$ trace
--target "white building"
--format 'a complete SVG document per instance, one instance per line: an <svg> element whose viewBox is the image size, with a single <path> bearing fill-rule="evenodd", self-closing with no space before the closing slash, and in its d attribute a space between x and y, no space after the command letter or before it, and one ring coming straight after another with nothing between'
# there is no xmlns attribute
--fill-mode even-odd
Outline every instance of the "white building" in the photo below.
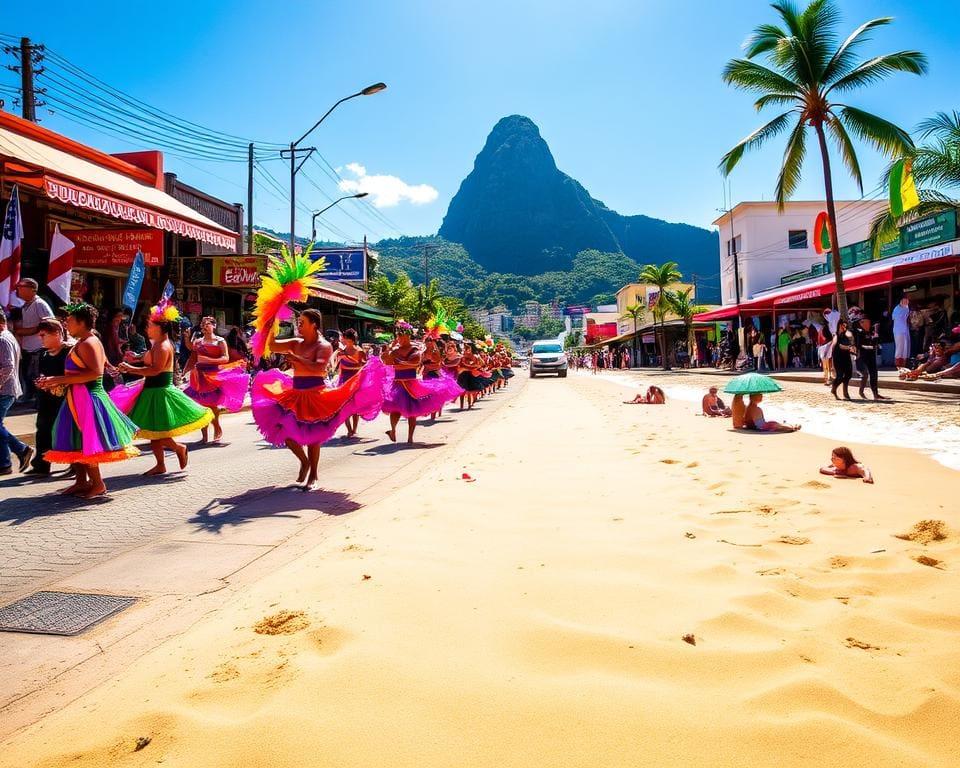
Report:
<svg viewBox="0 0 960 768"><path fill-rule="evenodd" d="M742 202L713 222L720 231L720 283L723 306L738 303L735 273L739 272L739 301L751 300L757 293L780 284L780 278L790 274L807 271L815 264L824 262L825 256L816 252L814 245L814 225L818 214L827 209L824 201L787 201L783 213L778 213L776 202ZM888 204L884 200L835 201L840 247L868 239L872 221Z"/></svg>
<svg viewBox="0 0 960 768"><path fill-rule="evenodd" d="M491 335L497 335L511 330L512 320L512 316L509 310L503 305L499 305L491 309L473 309L469 310L471 317Z"/></svg>

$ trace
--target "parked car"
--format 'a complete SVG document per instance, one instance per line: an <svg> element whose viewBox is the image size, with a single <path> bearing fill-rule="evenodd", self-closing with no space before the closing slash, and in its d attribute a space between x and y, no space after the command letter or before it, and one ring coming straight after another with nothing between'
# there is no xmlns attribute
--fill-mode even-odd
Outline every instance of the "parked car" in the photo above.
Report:
<svg viewBox="0 0 960 768"><path fill-rule="evenodd" d="M542 373L554 373L561 377L566 377L568 364L567 357L560 342L556 340L538 340L533 343L530 354L530 362L529 369L531 379Z"/></svg>

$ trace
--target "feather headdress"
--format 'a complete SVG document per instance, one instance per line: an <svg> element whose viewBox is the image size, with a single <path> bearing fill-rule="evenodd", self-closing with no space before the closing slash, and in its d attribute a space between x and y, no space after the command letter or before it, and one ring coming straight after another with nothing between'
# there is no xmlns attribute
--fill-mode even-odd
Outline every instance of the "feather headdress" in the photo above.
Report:
<svg viewBox="0 0 960 768"><path fill-rule="evenodd" d="M288 302L304 302L319 289L319 275L326 267L326 258L314 260L310 258L312 243L302 255L290 255L282 245L280 255L269 257L266 272L262 277L255 304L253 321L254 333L251 339L251 349L255 363L270 352L270 344L278 331L280 321L291 318L294 312L288 307Z"/></svg>
<svg viewBox="0 0 960 768"><path fill-rule="evenodd" d="M157 323L171 322L176 324L180 319L180 314L175 305L167 301L162 301L150 308L149 318L152 322Z"/></svg>
<svg viewBox="0 0 960 768"><path fill-rule="evenodd" d="M426 336L429 338L438 338L442 335L449 335L451 331L451 322L448 317L445 309L441 306L437 311L426 323L427 332Z"/></svg>

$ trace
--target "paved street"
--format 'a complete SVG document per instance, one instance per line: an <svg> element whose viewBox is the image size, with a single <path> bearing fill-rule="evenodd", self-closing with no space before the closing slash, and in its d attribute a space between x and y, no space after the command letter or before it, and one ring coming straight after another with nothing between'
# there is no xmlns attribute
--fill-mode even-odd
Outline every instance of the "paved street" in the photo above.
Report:
<svg viewBox="0 0 960 768"><path fill-rule="evenodd" d="M318 518L350 512L358 506L354 497L371 489L383 494L392 487L390 477L431 450L451 444L509 398L524 382L519 376L513 386L479 403L475 411L461 415L455 410L434 424L423 420L416 433L419 449L389 443L384 435L387 420L382 416L375 422L361 422L359 439L336 438L325 445L321 457L321 490L307 495L292 486L298 465L288 450L274 448L261 440L249 412L224 416L225 445L198 446L199 434L186 436L191 448L189 470L172 472L162 478L144 478L140 475L154 464L146 443L141 458L106 466L104 472L111 496L99 501L86 502L56 494L70 482L55 475L52 480L34 481L19 475L0 482L0 603L6 603L74 573L90 568L127 550L155 542L176 529L179 539L226 539L225 532L241 529L255 517L271 517L275 538L277 520L285 520L282 539ZM175 457L169 455L168 466L176 467Z"/></svg>

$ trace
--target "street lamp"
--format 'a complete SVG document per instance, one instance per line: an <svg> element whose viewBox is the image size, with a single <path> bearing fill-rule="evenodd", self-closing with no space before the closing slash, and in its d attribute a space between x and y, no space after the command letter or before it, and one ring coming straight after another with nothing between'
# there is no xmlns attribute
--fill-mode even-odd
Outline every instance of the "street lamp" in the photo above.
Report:
<svg viewBox="0 0 960 768"><path fill-rule="evenodd" d="M354 198L362 198L370 194L366 192L361 192L351 195L344 196L332 202L324 208L312 214L312 235L311 240L315 243L317 235L315 224L317 217L344 200Z"/></svg>
<svg viewBox="0 0 960 768"><path fill-rule="evenodd" d="M295 250L295 177L297 173L315 149L315 147L304 148L300 151L306 153L298 166L296 162L298 145L306 139L341 103L359 96L367 96L385 90L387 86L383 82L378 82L348 96L342 98L332 105L321 118L305 133L298 139L290 143L290 149L279 152L283 159L289 152L290 167L290 253L293 254Z"/></svg>

